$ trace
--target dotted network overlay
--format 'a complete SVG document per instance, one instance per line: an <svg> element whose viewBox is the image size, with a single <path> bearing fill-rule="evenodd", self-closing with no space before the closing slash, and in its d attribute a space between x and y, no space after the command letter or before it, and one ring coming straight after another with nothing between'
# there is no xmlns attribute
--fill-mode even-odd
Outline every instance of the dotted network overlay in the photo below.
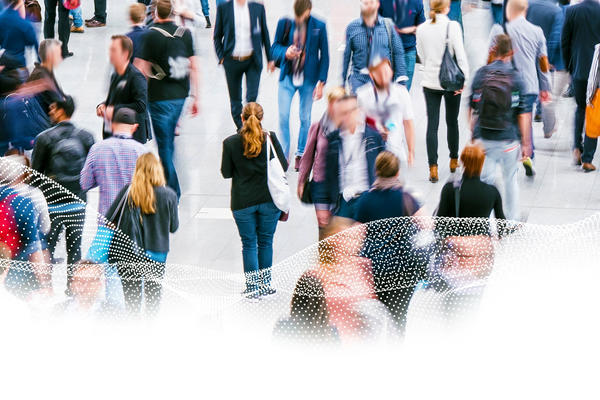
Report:
<svg viewBox="0 0 600 400"><path fill-rule="evenodd" d="M86 206L83 202L50 179L21 165L2 159L0 166L0 200L13 195L11 202L0 201L0 231L3 277L14 271L23 280L17 281L16 290L26 293L39 291L40 283L49 282L55 296L47 299L56 303L70 277L74 282L78 295L85 295L89 287L103 304L109 303L102 319L119 319L129 315L123 301L122 289L112 298L113 289L141 280L152 289L154 283L161 287L159 317L197 319L204 328L224 335L251 332L285 342L323 344L383 339L398 340L420 329L438 329L449 326L467 315L474 315L494 283L528 271L540 278L549 270L563 272L562 268L570 268L566 281L572 282L572 276L587 274L582 268L599 268L600 216L594 216L575 224L559 226L544 226L490 219L407 217L382 220L363 225L340 223L338 232L274 266L271 270L246 276L242 273L226 273L203 266L165 264L164 273L120 230L102 231L97 227L109 225L105 217L83 209L72 211L72 218L66 218L66 225L83 236L82 258L100 259L99 253L111 253L110 260L91 265L65 265L64 261L52 264L39 260L18 259L18 253L33 243L38 232L40 215L46 207L68 204ZM262 282L265 274L272 275L271 284L277 293L266 296L243 293L246 280ZM153 297L152 291L144 293L143 297ZM82 213L86 216L84 224L80 224ZM28 177L25 183L19 183L24 175Z"/></svg>

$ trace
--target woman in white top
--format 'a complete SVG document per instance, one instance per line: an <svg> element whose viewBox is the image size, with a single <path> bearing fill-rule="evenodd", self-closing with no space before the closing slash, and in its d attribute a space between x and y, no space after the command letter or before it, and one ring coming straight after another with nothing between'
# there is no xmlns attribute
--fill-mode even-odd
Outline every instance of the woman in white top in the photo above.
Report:
<svg viewBox="0 0 600 400"><path fill-rule="evenodd" d="M447 131L447 139L450 155L450 171L454 173L458 165L459 134L458 119L462 90L456 91L446 91L440 86L439 75L446 44L447 36L450 53L455 56L458 64L465 76L465 82L468 78L469 69L463 41L462 31L458 22L450 21L447 15L450 10L450 0L430 0L430 19L417 28L417 52L424 68L422 81L428 118L427 133L426 139L431 182L438 182L438 137L439 115L442 96L445 102Z"/></svg>

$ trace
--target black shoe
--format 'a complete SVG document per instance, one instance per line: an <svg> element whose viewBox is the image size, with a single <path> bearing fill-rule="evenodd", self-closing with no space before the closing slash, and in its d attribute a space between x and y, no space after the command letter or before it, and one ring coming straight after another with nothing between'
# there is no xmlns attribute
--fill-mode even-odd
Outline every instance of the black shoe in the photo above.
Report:
<svg viewBox="0 0 600 400"><path fill-rule="evenodd" d="M541 114L536 114L534 118L534 122L542 122L542 118Z"/></svg>
<svg viewBox="0 0 600 400"><path fill-rule="evenodd" d="M65 59L73 56L75 54L72 52L66 52L68 53L63 53L62 55L63 59Z"/></svg>
<svg viewBox="0 0 600 400"><path fill-rule="evenodd" d="M206 29L208 29L212 28L211 22L209 16L205 16L206 20Z"/></svg>
<svg viewBox="0 0 600 400"><path fill-rule="evenodd" d="M84 20L84 22L89 22L95 19L95 17L92 17L92 18Z"/></svg>

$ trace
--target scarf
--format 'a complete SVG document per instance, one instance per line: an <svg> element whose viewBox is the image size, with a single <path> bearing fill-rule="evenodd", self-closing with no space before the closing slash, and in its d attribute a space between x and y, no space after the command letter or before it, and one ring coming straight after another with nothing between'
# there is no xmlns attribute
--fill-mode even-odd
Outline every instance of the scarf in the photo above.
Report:
<svg viewBox="0 0 600 400"><path fill-rule="evenodd" d="M371 191L380 190L378 191L389 190L398 190L403 188L402 184L398 178L394 177L387 178L377 177L370 190Z"/></svg>

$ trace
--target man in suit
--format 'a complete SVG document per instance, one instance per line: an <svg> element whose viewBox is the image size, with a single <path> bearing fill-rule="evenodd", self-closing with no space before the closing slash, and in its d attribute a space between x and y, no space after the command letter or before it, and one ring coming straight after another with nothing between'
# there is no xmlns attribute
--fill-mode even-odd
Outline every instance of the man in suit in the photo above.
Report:
<svg viewBox="0 0 600 400"><path fill-rule="evenodd" d="M232 117L238 129L242 126L241 116L242 106L242 77L246 75L246 102L256 102L260 80L260 76L263 64L262 51L263 46L269 64L268 69L271 73L274 69L274 65L271 61L270 41L264 5L246 0L232 0L222 4L218 7L213 38L215 50L220 63L224 66L230 99Z"/></svg>
<svg viewBox="0 0 600 400"><path fill-rule="evenodd" d="M147 116L147 83L144 76L130 61L133 54L133 44L130 38L124 35L114 35L112 39L109 52L110 54L110 61L115 70L111 78L108 95L105 101L97 106L96 112L98 116L104 118L103 139L112 136L111 123L114 113L121 108L128 108L133 109L136 113L136 120L138 127L133 136L134 139L143 144L150 138L149 122Z"/></svg>
<svg viewBox="0 0 600 400"><path fill-rule="evenodd" d="M311 120L311 115L313 100L321 99L329 68L329 55L327 33L325 23L311 15L312 4L311 0L295 0L294 7L295 19L282 18L278 23L275 39L271 51L273 59L278 61L281 68L278 96L279 107L280 139L285 155L289 160L290 142L290 130L289 117L291 104L294 94L299 91L300 101L300 128L296 152L295 167L297 172L300 160L304 152Z"/></svg>
<svg viewBox="0 0 600 400"><path fill-rule="evenodd" d="M575 163L582 166L584 172L590 172L596 169L592 162L597 145L597 139L592 139L584 135L583 129L585 120L587 82L592 63L595 45L600 43L600 3L596 0L583 0L582 2L567 8L561 38L561 45L564 63L572 78L572 84L577 105L575 117L574 144L574 153ZM583 134L586 139L581 139Z"/></svg>

